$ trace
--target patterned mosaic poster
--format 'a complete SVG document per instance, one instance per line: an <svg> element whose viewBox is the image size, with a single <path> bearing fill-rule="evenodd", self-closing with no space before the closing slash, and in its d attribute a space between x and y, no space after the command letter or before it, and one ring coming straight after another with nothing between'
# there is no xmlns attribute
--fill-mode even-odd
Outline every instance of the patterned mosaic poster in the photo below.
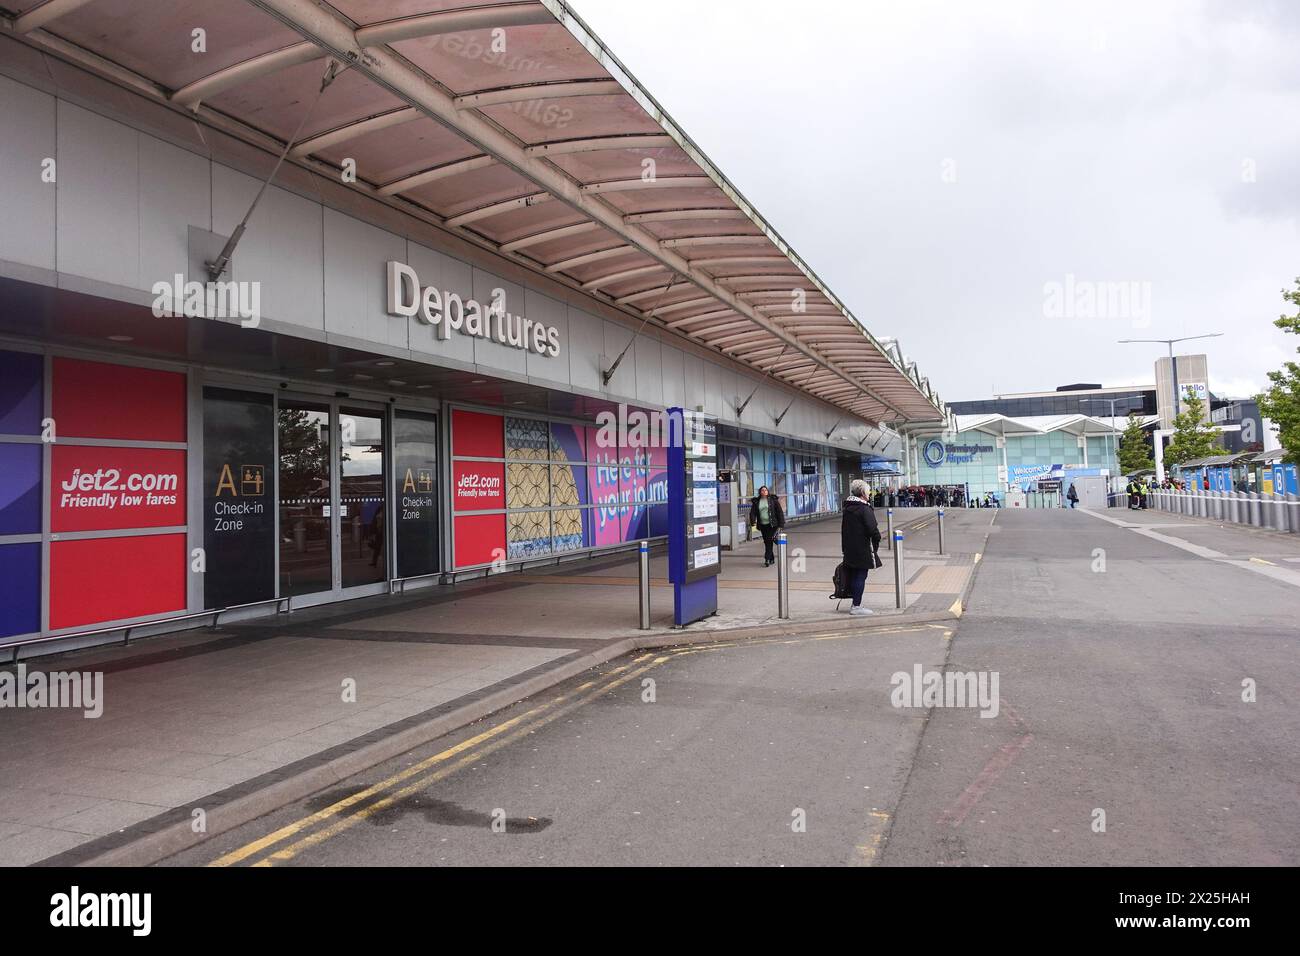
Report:
<svg viewBox="0 0 1300 956"><path fill-rule="evenodd" d="M507 507L512 513L507 515L507 557L511 559L539 557L551 553L551 537L550 516L546 511L517 511L517 509L547 509L551 503L550 480L550 437L547 423L539 420L506 417L505 440Z"/></svg>
<svg viewBox="0 0 1300 956"><path fill-rule="evenodd" d="M557 553L576 550L590 544L591 512L582 507L590 502L586 466L580 463L586 460L586 431L583 427L553 422L550 427L550 456L553 463L550 468L551 504L564 509L552 512L552 550Z"/></svg>

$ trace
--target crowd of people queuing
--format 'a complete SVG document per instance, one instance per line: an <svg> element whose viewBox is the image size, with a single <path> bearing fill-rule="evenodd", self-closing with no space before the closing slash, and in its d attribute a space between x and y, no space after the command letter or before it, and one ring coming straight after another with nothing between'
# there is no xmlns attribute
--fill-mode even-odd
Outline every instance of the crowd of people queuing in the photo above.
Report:
<svg viewBox="0 0 1300 956"><path fill-rule="evenodd" d="M978 498L968 501L965 486L945 486L928 485L896 488L877 488L871 502L874 507L950 507L954 508L994 506L989 502L996 499L991 495L985 496L988 500L981 502Z"/></svg>
<svg viewBox="0 0 1300 956"><path fill-rule="evenodd" d="M1126 487L1129 510L1145 510L1148 506L1149 495L1154 491L1185 491L1185 482L1167 476L1163 481L1157 482L1148 476L1135 475L1130 477Z"/></svg>

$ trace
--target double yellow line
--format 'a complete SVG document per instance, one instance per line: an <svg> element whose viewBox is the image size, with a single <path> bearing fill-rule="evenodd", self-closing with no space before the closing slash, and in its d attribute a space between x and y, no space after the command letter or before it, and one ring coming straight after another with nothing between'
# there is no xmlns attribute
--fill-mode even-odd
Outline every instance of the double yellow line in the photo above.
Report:
<svg viewBox="0 0 1300 956"><path fill-rule="evenodd" d="M731 647L798 643L853 638L920 630L919 626L905 626L742 641L720 641L705 645L679 647L657 654L647 652L595 679L582 683L567 693L551 699L440 752L323 809L299 819L222 856L207 865L217 867L244 865L268 867L289 861L393 805L526 736L675 657Z"/></svg>
<svg viewBox="0 0 1300 956"><path fill-rule="evenodd" d="M652 656L648 653L614 669L602 679L584 682L571 691L505 721L308 816L302 818L212 861L208 866L225 867L241 864L274 847L280 847L251 865L265 867L292 860L302 852L340 834L358 823L524 737L594 699L634 679L670 659L671 655ZM312 829L331 820L327 826Z"/></svg>

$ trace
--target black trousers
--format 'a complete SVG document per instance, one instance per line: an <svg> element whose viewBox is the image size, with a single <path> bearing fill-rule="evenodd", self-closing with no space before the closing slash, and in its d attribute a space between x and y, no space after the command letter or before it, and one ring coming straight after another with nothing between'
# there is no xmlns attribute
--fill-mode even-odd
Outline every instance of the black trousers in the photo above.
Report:
<svg viewBox="0 0 1300 956"><path fill-rule="evenodd" d="M771 562L775 560L774 551L774 539L778 529L775 525L761 525L760 523L759 528L764 542L765 552L765 561Z"/></svg>

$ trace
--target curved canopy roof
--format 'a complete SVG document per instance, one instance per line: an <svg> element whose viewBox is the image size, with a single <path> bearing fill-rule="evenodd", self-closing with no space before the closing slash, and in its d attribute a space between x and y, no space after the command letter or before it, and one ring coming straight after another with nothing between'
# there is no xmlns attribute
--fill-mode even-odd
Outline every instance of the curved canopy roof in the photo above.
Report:
<svg viewBox="0 0 1300 956"><path fill-rule="evenodd" d="M942 420L943 403L894 342L876 340L561 0L167 0L142 17L136 0L6 0L16 15L7 26L25 41L98 72L272 152L293 141L289 160L336 177L347 159L356 162L355 190L456 234L843 408L868 421L898 423ZM206 52L195 56L191 32L203 27Z"/></svg>
<svg viewBox="0 0 1300 956"><path fill-rule="evenodd" d="M1060 416L1036 416L1012 417L997 413L953 416L958 431L977 431L1002 436L1044 434L1061 431L1076 435L1109 435L1120 434L1123 430L1114 427L1104 419L1079 414Z"/></svg>

